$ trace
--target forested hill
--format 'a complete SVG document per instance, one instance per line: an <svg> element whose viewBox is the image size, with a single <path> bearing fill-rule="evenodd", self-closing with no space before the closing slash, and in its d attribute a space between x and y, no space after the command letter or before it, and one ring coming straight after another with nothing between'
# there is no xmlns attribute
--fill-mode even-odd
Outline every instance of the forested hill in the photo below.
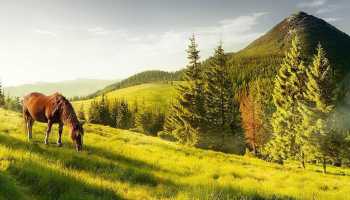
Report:
<svg viewBox="0 0 350 200"><path fill-rule="evenodd" d="M272 78L276 75L276 71L279 67L285 52L290 46L293 33L297 33L302 45L303 55L309 60L315 52L317 44L320 43L324 48L331 63L339 74L347 74L350 70L349 62L350 64L350 57L347 55L350 48L350 36L339 30L335 27L321 19L303 12L299 12L288 17L283 20L264 35L254 41L242 50L236 53L229 53L229 63L236 77L249 81L249 79L264 76L262 77Z"/></svg>
<svg viewBox="0 0 350 200"><path fill-rule="evenodd" d="M182 70L174 72L169 72L158 70L152 70L148 71L145 71L134 75L130 77L119 82L109 85L104 88L93 93L89 95L82 99L89 99L115 90L124 88L141 84L148 83L161 82L172 81L176 81L181 79Z"/></svg>

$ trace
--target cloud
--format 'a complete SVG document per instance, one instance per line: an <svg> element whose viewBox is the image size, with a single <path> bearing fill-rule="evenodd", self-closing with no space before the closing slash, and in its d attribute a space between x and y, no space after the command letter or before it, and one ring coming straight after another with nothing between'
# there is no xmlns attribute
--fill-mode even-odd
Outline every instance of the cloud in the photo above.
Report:
<svg viewBox="0 0 350 200"><path fill-rule="evenodd" d="M300 8L313 8L320 7L326 4L327 0L312 0L310 1L298 3L300 4L296 5Z"/></svg>
<svg viewBox="0 0 350 200"><path fill-rule="evenodd" d="M342 18L330 17L328 18L324 18L325 21L330 22L334 22L342 20Z"/></svg>
<svg viewBox="0 0 350 200"><path fill-rule="evenodd" d="M122 36L120 35L124 35L126 34L124 30L117 30L107 29L102 27L96 26L97 27L89 28L87 30L88 32L93 35L100 36L117 35Z"/></svg>
<svg viewBox="0 0 350 200"><path fill-rule="evenodd" d="M177 27L167 30L160 31L140 32L118 27L89 26L48 29L41 28L34 31L38 34L49 36L60 36L53 40L48 40L44 37L34 37L24 42L17 41L19 45L0 45L0 56L1 66L6 66L11 70L6 70L2 76L7 84L30 82L35 80L48 81L54 81L62 79L72 79L76 77L115 78L124 78L141 71L156 69L171 71L177 70L184 67L188 61L186 52L189 42L189 37L194 33L199 46L201 61L214 54L214 49L222 39L225 50L230 52L239 50L264 33L257 27L267 13L249 13L245 15L219 20L206 26L191 26L184 29ZM30 69L27 73L23 73L18 76L11 76L19 73L15 70ZM22 57L17 62L12 61L17 57ZM27 39L23 37L19 39ZM71 73L63 73L67 71Z"/></svg>
<svg viewBox="0 0 350 200"><path fill-rule="evenodd" d="M41 35L44 35L52 37L56 37L59 36L55 33L51 31L40 29L36 29L34 32Z"/></svg>
<svg viewBox="0 0 350 200"><path fill-rule="evenodd" d="M127 32L123 35L118 37L118 49L116 49L115 56L119 66L130 66L131 71L132 66L136 66L135 70L141 71L140 66L147 66L151 69L157 67L166 66L164 70L174 70L180 67L184 67L187 61L185 49L187 48L189 37L194 33L198 42L200 51L201 58L204 59L210 56L220 40L224 42L224 47L228 52L240 50L250 42L256 39L264 33L256 30L256 25L258 25L260 19L269 13L260 12L221 20L214 25L210 26L203 26L190 28L188 31L169 30L161 33L153 33L141 35L134 35L131 33ZM130 60L131 55L139 59ZM147 70L148 68L142 68L142 70ZM112 37L113 33L109 36Z"/></svg>

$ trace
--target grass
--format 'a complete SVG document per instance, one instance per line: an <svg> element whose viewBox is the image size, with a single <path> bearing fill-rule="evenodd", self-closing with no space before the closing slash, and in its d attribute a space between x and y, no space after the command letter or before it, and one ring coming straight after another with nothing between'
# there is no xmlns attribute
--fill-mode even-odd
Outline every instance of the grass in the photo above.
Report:
<svg viewBox="0 0 350 200"><path fill-rule="evenodd" d="M320 166L308 166L306 171L299 168L293 163L282 166L247 157L214 152L187 147L159 139L128 131L97 125L87 124L85 128L85 150L78 154L74 149L65 129L63 141L65 146L59 148L54 144L57 136L57 127L54 128L50 139L51 144L47 146L43 144L45 124L34 124L33 141L28 142L22 128L22 120L19 114L8 111L0 110L0 199L167 199L291 199L347 199L350 192L350 169L333 167L329 167L329 174L323 176Z"/></svg>
<svg viewBox="0 0 350 200"><path fill-rule="evenodd" d="M144 104L150 107L158 106L165 111L173 96L174 97L176 93L176 88L175 90L176 85L181 82L173 82L173 84L160 82L158 83L151 83L143 84L115 90L106 94L107 99L115 99L115 98L127 100L130 105L134 105L136 101L140 105ZM91 103L93 100L97 100L101 98L101 95L92 99L85 100L81 101L77 101L73 102L74 108L80 109L81 105L83 104L84 111L87 113Z"/></svg>

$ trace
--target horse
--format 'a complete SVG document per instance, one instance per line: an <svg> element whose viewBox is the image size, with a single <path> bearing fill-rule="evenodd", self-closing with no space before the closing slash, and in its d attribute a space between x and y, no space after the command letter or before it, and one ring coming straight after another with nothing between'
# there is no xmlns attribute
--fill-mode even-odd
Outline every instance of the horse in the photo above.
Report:
<svg viewBox="0 0 350 200"><path fill-rule="evenodd" d="M58 93L55 93L49 96L39 93L35 92L27 95L23 97L23 117L25 122L27 133L27 135L29 142L32 138L32 128L35 121L47 123L47 127L45 140L45 144L48 145L49 143L49 137L51 130L52 124L58 123L59 127L59 132L58 137L57 144L60 148L62 145L62 140L61 138L63 130L63 126L66 125L70 128L70 136L72 140L75 145L77 151L81 151L82 149L84 132L83 125L78 119L75 112L73 107L69 101L65 97Z"/></svg>

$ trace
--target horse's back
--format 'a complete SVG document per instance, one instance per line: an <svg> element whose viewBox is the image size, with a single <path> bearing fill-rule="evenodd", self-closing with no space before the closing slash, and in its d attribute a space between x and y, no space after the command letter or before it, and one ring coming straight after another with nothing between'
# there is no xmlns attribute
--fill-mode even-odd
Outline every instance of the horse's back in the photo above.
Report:
<svg viewBox="0 0 350 200"><path fill-rule="evenodd" d="M56 92L54 95L48 96L45 95L37 92L34 92L24 96L23 101L23 112L30 114L30 115L34 120L42 122L47 122L47 114L49 108L50 110L50 99L52 99L52 96L57 95Z"/></svg>

